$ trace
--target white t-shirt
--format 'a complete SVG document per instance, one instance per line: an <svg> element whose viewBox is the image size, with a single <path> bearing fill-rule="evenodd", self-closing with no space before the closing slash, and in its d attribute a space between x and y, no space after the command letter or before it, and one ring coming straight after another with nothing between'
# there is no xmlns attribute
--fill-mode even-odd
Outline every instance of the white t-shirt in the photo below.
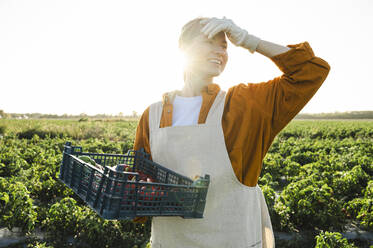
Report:
<svg viewBox="0 0 373 248"><path fill-rule="evenodd" d="M201 107L202 103L202 96L188 97L183 97L176 95L173 103L172 126L179 126L194 125L198 124L198 120Z"/></svg>

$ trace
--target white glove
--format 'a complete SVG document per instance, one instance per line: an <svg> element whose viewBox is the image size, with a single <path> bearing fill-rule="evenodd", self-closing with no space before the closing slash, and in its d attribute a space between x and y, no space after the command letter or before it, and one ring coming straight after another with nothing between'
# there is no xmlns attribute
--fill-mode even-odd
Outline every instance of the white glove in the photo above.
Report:
<svg viewBox="0 0 373 248"><path fill-rule="evenodd" d="M229 39L234 45L243 47L247 49L252 53L254 53L260 41L259 38L249 34L246 30L242 29L236 25L233 21L224 17L220 19L214 17L214 18L205 19L200 21L200 25L204 25L201 32L208 36L209 39L217 34L222 31L226 33L226 34Z"/></svg>

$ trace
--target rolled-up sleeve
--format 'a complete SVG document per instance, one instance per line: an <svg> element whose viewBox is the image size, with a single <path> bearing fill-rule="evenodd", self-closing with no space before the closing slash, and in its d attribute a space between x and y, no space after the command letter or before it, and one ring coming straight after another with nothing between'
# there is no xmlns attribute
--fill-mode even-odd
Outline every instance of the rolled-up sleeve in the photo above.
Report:
<svg viewBox="0 0 373 248"><path fill-rule="evenodd" d="M234 170L239 180L243 183L249 186L256 186L259 177L263 160L274 138L300 111L307 103L317 91L325 80L329 72L330 68L329 63L316 56L307 41L296 45L288 45L291 49L284 53L275 56L271 58L273 61L284 74L266 82L256 83L241 83L230 88L227 93L225 107L222 122L227 150Z"/></svg>
<svg viewBox="0 0 373 248"><path fill-rule="evenodd" d="M272 130L272 135L276 135L282 129L294 118L313 96L317 91L325 80L330 70L329 64L321 58L316 57L308 42L304 42L296 45L287 45L292 49L286 52L273 57L271 59L283 73L283 75L267 82L257 84L255 88L257 99L260 103L265 113L271 116Z"/></svg>

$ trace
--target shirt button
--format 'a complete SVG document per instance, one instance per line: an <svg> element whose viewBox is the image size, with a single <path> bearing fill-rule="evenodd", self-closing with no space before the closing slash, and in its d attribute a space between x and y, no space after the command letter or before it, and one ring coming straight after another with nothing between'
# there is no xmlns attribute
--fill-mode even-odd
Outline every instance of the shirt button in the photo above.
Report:
<svg viewBox="0 0 373 248"><path fill-rule="evenodd" d="M172 111L169 110L166 112L170 113Z"/></svg>

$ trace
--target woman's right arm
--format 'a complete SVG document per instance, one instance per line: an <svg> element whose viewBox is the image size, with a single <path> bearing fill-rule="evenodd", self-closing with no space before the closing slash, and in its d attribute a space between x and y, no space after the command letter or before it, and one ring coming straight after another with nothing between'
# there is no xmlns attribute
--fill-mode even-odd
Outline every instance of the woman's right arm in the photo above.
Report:
<svg viewBox="0 0 373 248"><path fill-rule="evenodd" d="M143 147L146 153L150 154L150 159L151 157L150 147L149 138L149 111L150 107L148 107L143 113L140 119L136 130L136 134L133 148L134 150L138 150Z"/></svg>

